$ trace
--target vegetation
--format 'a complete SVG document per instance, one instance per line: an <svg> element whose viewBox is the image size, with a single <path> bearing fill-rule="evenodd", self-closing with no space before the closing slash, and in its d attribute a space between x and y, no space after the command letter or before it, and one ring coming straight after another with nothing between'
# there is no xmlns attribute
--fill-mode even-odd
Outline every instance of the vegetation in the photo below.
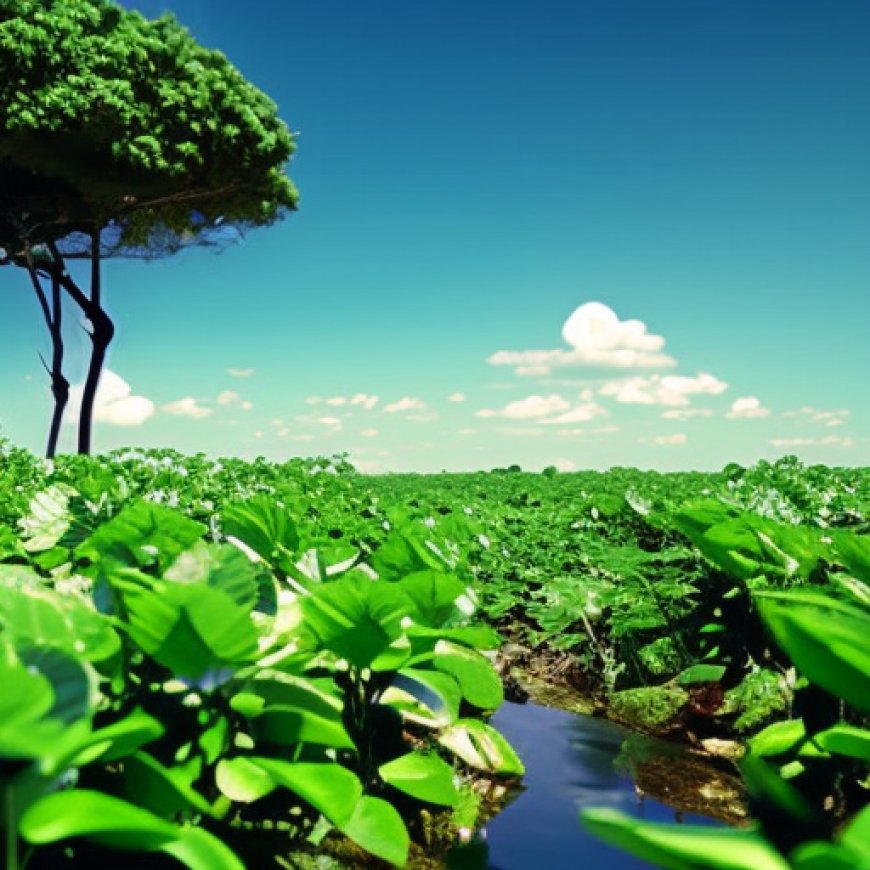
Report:
<svg viewBox="0 0 870 870"><path fill-rule="evenodd" d="M78 437L79 452L90 453L93 404L114 326L103 304L99 265L106 256L162 257L190 244L227 244L235 229L268 225L297 205L297 192L283 170L295 146L274 105L218 52L202 48L170 14L152 21L109 0L0 0L0 187L0 263L24 268L36 295L53 346L49 371L55 405L46 453L53 457L70 386L63 372L62 290L90 322L92 349L83 395ZM67 266L72 258L89 262L89 290L85 292Z"/></svg>

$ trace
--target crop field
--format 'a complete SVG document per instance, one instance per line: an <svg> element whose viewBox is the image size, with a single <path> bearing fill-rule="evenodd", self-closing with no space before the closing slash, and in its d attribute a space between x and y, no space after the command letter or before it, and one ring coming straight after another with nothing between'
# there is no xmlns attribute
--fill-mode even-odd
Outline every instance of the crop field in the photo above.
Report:
<svg viewBox="0 0 870 870"><path fill-rule="evenodd" d="M804 467L795 458L712 474L662 474L619 468L606 473L532 474L509 468L480 474L361 476L341 457L280 464L186 457L171 451L119 451L94 458L65 456L50 462L6 445L0 454L0 612L3 691L0 743L6 819L17 820L18 838L7 823L7 867L83 866L113 848L145 853L143 867L174 859L190 867L301 866L318 851L344 867L434 861L499 807L489 800L493 783L516 783L524 773L522 759L487 720L507 694L520 700L544 686L572 688L608 717L714 756L724 746L749 746L742 769L763 833L732 833L733 867L784 867L773 848L862 861L858 836L830 842L846 817L862 807L870 735L860 726L870 707L870 676L864 644L870 619L870 474L863 470ZM687 847L600 810L587 812L587 827L667 866L710 849L711 834Z"/></svg>

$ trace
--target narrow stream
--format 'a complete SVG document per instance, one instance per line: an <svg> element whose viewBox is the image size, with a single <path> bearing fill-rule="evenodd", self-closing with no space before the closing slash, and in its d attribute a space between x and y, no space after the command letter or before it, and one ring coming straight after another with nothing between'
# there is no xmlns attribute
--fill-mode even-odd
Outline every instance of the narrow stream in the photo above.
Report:
<svg viewBox="0 0 870 870"><path fill-rule="evenodd" d="M512 870L636 870L653 866L619 851L586 834L577 820L580 807L611 806L643 819L676 823L680 821L717 825L722 823L706 817L680 813L648 797L640 798L630 777L618 770L615 763L626 733L613 723L530 704L505 704L493 719L493 724L509 739L526 764L525 791L487 825L478 842L471 845L465 860L451 861L451 866Z"/></svg>

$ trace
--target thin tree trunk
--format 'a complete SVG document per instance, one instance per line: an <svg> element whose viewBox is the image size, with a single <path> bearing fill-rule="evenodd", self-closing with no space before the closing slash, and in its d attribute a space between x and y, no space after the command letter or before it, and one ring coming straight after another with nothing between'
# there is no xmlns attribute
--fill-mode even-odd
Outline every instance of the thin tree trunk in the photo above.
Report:
<svg viewBox="0 0 870 870"><path fill-rule="evenodd" d="M52 274L52 296L50 305L43 288L29 250L26 250L26 267L46 323L52 343L51 366L46 365L44 358L43 363L50 376L54 405L45 456L50 459L56 455L61 423L69 396L69 383L62 372L64 351L62 332L62 308L59 282L56 275Z"/></svg>
<svg viewBox="0 0 870 870"><path fill-rule="evenodd" d="M101 305L101 288L99 234L99 230L92 232L91 271L90 299L85 295L68 273L56 245L52 243L48 246L55 260L61 264L58 274L59 283L73 299L88 319L91 325L92 350L83 391L79 420L78 439L78 453L89 454L91 450L91 440L94 404L99 381L105 362L107 349L114 335L114 324Z"/></svg>

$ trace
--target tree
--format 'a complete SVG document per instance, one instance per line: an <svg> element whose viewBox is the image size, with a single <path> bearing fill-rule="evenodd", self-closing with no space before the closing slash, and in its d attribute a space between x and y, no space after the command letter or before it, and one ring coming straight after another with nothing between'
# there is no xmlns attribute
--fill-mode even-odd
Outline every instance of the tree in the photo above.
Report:
<svg viewBox="0 0 870 870"><path fill-rule="evenodd" d="M78 435L78 452L90 452L94 398L115 326L103 305L101 262L107 257L161 257L190 245L222 245L244 229L272 224L298 205L298 193L283 169L296 146L274 103L250 82L219 52L201 47L171 14L151 21L108 0L0 0L0 264L26 269L52 340L50 374L55 403L48 453L56 450L56 431L69 391L62 370L63 353L61 291L77 305L89 324L92 350L84 388ZM67 263L70 259L88 260L90 276L87 292L73 279Z"/></svg>

